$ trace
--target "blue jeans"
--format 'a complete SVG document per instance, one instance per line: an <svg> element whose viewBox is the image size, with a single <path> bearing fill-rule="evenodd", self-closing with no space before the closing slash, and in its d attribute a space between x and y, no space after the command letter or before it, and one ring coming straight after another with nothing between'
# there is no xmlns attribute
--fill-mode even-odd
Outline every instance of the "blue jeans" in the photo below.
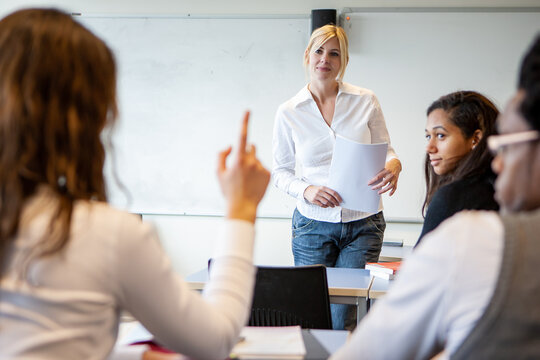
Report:
<svg viewBox="0 0 540 360"><path fill-rule="evenodd" d="M296 266L322 264L329 267L364 268L367 262L377 262L382 246L384 232L386 225L382 211L366 218L346 223L333 223L314 220L305 217L295 208L292 221L292 250ZM356 307L348 305L331 304L333 329L355 329Z"/></svg>

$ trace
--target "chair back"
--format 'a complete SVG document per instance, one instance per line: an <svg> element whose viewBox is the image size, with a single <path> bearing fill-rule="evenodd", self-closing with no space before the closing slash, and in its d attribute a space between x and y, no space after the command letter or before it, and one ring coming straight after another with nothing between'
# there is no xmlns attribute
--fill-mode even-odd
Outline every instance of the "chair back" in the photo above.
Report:
<svg viewBox="0 0 540 360"><path fill-rule="evenodd" d="M330 307L326 269L323 265L313 265L297 267L258 267L251 314L249 321L249 326L284 326L299 325L303 328L332 329Z"/></svg>

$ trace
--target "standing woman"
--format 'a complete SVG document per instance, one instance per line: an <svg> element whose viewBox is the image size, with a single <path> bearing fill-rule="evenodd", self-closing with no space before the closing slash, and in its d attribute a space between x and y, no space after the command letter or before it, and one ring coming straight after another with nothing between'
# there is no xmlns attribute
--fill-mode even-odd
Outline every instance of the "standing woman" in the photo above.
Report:
<svg viewBox="0 0 540 360"><path fill-rule="evenodd" d="M428 107L425 134L427 141L425 166L426 188L426 195L423 206L423 211L425 215L424 224L418 241L449 217L462 210L498 210L498 205L494 198L494 187L495 175L491 169L491 162L493 158L487 147L487 137L496 133L496 122L499 112L494 104L482 94L472 91L458 91L441 97Z"/></svg>
<svg viewBox="0 0 540 360"><path fill-rule="evenodd" d="M292 222L292 248L295 265L322 264L333 267L363 268L366 262L377 261L381 250L385 225L381 202L378 213L365 213L340 207L342 199L338 193L327 187L336 134L361 143L389 143L385 168L368 183L381 194L389 191L391 196L396 190L401 164L393 150L380 105L372 91L342 82L348 60L348 40L343 29L333 25L326 25L314 31L304 54L304 64L310 76L310 82L293 97L278 108L275 123L273 141L273 176L275 185L297 200L297 207L294 212ZM342 305L332 305L333 326L338 330L354 323L354 306L348 310ZM302 176L296 174L295 169L298 164L301 168Z"/></svg>
<svg viewBox="0 0 540 360"><path fill-rule="evenodd" d="M222 191L227 199L226 218L214 253L210 279L202 295L189 290L188 285L175 273L153 229L134 215L117 210L107 204L103 171L105 152L100 136L103 130L113 125L116 117L116 69L113 54L102 41L67 14L51 9L29 9L16 12L0 20L0 359L106 359L116 341L121 311L127 310L145 326L167 348L198 359L220 359L228 356L248 318L255 273L252 261L256 210L271 176L257 159L253 147L246 151L247 113L244 120L237 158L227 166L226 161L231 148L220 153L217 171Z"/></svg>

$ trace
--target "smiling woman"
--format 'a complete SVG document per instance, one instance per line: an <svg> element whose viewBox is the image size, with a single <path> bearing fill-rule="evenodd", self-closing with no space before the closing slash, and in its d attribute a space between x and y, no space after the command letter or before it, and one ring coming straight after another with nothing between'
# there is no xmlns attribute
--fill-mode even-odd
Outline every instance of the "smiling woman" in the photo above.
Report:
<svg viewBox="0 0 540 360"><path fill-rule="evenodd" d="M476 129L471 137L466 137L458 126L453 124L448 113L441 109L437 109L429 113L425 130L427 143L426 150L430 164L435 174L439 175L443 175L447 174L455 169L461 159L474 149L482 136L482 130Z"/></svg>
<svg viewBox="0 0 540 360"><path fill-rule="evenodd" d="M376 262L379 256L386 224L382 212L382 202L376 213L365 213L342 208L340 194L327 186L336 134L366 144L389 143L385 166L370 183L379 194L387 192L391 195L396 191L401 164L390 144L390 139L379 103L372 91L345 83L343 79L349 57L347 36L342 28L330 24L314 30L304 54L304 65L310 76L310 82L291 99L280 106L276 115L273 142L273 175L276 186L297 200L297 208L294 212L292 222L292 246L295 265L323 264L334 267L363 268L366 262ZM347 325L354 326L354 308L347 309L342 305L332 305L333 327L341 330ZM302 170L302 174L296 172L297 164Z"/></svg>
<svg viewBox="0 0 540 360"><path fill-rule="evenodd" d="M426 195L423 208L425 215L425 219L419 242L425 234L434 229L447 218L460 211L467 209L471 210L475 209L496 210L498 206L494 199L493 185L495 177L490 167L492 156L487 147L487 137L495 133L495 122L499 112L491 101L479 93L472 91L459 91L444 96L435 101L428 109L425 136L427 141L425 166L426 184Z"/></svg>

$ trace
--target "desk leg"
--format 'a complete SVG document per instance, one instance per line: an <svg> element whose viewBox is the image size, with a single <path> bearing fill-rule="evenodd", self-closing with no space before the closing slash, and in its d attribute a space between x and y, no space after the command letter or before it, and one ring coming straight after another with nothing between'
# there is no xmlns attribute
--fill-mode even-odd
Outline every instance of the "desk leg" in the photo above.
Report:
<svg viewBox="0 0 540 360"><path fill-rule="evenodd" d="M344 296L340 296L330 295L330 303L335 304L339 304L356 305L357 313L357 325L362 318L366 315L368 308L368 301L367 297Z"/></svg>
<svg viewBox="0 0 540 360"><path fill-rule="evenodd" d="M360 298L357 298L357 325L359 324L361 320L366 314L368 310L368 299L364 297Z"/></svg>

